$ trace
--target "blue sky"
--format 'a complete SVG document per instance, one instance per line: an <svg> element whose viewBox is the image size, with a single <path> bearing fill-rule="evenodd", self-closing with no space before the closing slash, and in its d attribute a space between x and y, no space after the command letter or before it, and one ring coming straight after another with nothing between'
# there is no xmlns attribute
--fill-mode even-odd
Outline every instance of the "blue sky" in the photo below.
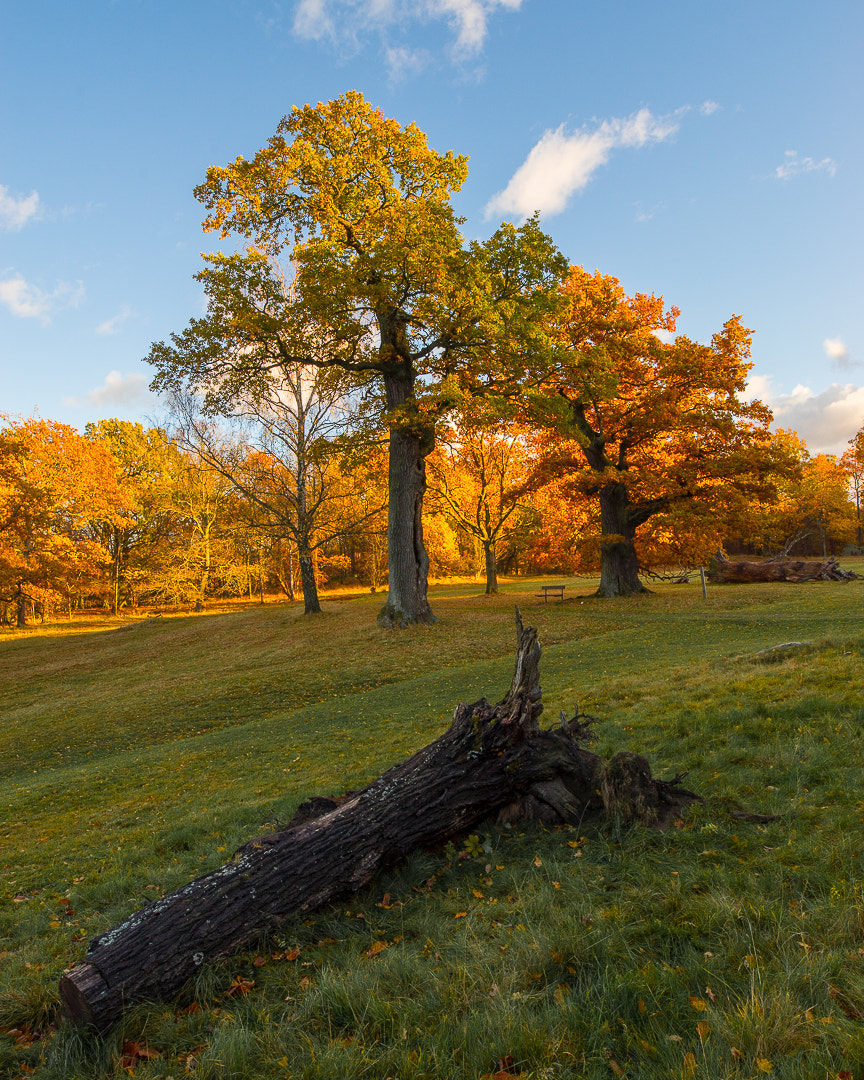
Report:
<svg viewBox="0 0 864 1080"><path fill-rule="evenodd" d="M747 0L613 0L589 4L579 0L164 0L33 0L5 6L0 39L0 411L41 415L79 426L106 415L140 420L160 412L149 392L148 348L202 312L201 291L191 277L215 242L199 228L204 213L191 194L209 166L256 153L292 105L327 100L353 88L402 123L417 122L435 148L469 154L471 174L457 201L468 237L484 237L504 218L516 219L539 208L544 226L571 261L618 276L628 291L655 291L682 309L679 330L704 341L735 311L755 330L753 387L774 407L778 424L799 430L812 450L840 450L864 421L862 68L864 7L859 0Z"/></svg>

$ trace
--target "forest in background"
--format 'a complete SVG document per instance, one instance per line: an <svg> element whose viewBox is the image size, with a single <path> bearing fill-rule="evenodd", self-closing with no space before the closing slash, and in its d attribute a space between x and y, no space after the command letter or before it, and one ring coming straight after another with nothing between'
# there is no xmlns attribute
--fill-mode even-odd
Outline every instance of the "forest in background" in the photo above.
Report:
<svg viewBox="0 0 864 1080"><path fill-rule="evenodd" d="M297 458L286 451L281 458L254 445L251 431L206 428L209 441L194 447L182 433L115 419L88 425L84 432L48 419L5 417L0 435L0 608L5 624L65 616L88 608L118 612L157 605L203 605L208 599L281 595L292 599L301 592L297 536ZM544 481L538 433L514 423L485 426L466 420L448 425L427 461L428 489L423 524L432 580L477 575L494 591L497 575L597 573L600 563L601 524L596 503L571 476ZM721 484L713 501L675 507L653 517L637 539L641 567L653 569L700 566L718 547L768 556L782 551L818 555L857 550L861 542L860 480L864 472L864 428L842 458L810 454L793 432L778 432L774 437L795 453L800 471L778 484L772 497L730 499ZM387 451L376 441L357 447L329 441L316 449L306 487L315 507L312 562L316 584L382 589L387 579ZM211 456L217 441L223 457Z"/></svg>

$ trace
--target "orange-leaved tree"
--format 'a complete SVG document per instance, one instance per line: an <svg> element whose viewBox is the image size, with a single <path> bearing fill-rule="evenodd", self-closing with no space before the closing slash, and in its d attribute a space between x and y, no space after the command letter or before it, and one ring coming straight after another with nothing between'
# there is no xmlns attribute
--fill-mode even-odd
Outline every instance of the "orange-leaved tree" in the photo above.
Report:
<svg viewBox="0 0 864 1080"><path fill-rule="evenodd" d="M857 543L859 547L864 543L864 528L862 528L862 502L864 502L864 425L849 442L849 448L842 454L840 462L847 474L850 492L855 505L857 522Z"/></svg>
<svg viewBox="0 0 864 1080"><path fill-rule="evenodd" d="M518 522L517 510L527 502L526 481L530 468L530 450L524 429L512 423L492 420L476 402L468 401L458 419L440 427L435 451L428 459L430 502L432 507L450 521L455 528L479 543L483 550L486 580L485 594L498 593L497 548Z"/></svg>
<svg viewBox="0 0 864 1080"><path fill-rule="evenodd" d="M545 394L533 396L534 415L545 428L543 455L536 477L567 476L571 487L599 503L600 519L601 584L597 595L610 597L646 591L640 581L636 532L657 514L701 500L717 498L718 488L734 489L749 497L767 497L773 490L773 477L793 466L778 449L769 432L770 411L762 402L745 400L751 332L733 315L706 346L684 336L663 340L675 330L678 309L665 309L662 297L644 294L626 295L617 278L573 266L561 288L568 304L558 329L559 354L546 379Z"/></svg>
<svg viewBox="0 0 864 1080"><path fill-rule="evenodd" d="M0 436L0 600L15 607L17 625L26 625L28 603L41 608L44 615L49 605L70 597L92 583L105 567L104 554L88 533L91 522L115 522L127 501L118 483L114 461L106 449L81 436L73 427L37 417L13 418L4 415Z"/></svg>

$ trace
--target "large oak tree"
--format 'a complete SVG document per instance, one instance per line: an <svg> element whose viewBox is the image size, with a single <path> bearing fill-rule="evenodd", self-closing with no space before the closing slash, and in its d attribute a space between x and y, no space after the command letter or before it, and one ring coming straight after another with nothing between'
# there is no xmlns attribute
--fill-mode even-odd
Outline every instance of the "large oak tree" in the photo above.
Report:
<svg viewBox="0 0 864 1080"><path fill-rule="evenodd" d="M616 278L573 266L561 289L567 305L558 329L561 352L549 372L545 396L537 398L538 412L547 426L546 451L540 476L566 476L572 488L600 503L601 583L597 595L610 597L642 592L635 533L655 515L716 497L719 489L732 489L751 498L771 496L774 476L797 467L769 431L771 412L762 402L745 400L752 333L733 315L705 346L681 335L670 341L679 310L665 309L662 296L639 294L628 297Z"/></svg>
<svg viewBox="0 0 864 1080"><path fill-rule="evenodd" d="M202 278L230 316L230 331L248 346L250 381L257 377L252 360L257 356L341 369L374 401L389 432L388 600L378 620L390 627L435 620L427 600L428 560L422 534L422 504L426 486L425 459L434 446L435 424L460 394L516 384L547 347L544 325L559 300L556 288L566 264L533 218L520 228L503 224L487 242L465 243L450 199L467 177L467 158L431 149L419 128L386 118L354 91L328 103L293 109L255 157L212 168L195 192L208 211L204 228L245 238L250 244L243 256L210 255ZM149 359L159 367L156 386L190 376L202 386L218 357L218 343L203 336L198 357L187 354L181 364L170 346L156 345Z"/></svg>

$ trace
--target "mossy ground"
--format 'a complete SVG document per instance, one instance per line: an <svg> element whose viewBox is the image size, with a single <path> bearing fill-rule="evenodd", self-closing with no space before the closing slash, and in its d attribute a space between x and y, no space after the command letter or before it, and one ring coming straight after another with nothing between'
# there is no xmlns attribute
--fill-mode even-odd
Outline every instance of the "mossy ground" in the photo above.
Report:
<svg viewBox="0 0 864 1080"><path fill-rule="evenodd" d="M523 1077L859 1077L864 1059L864 781L863 582L730 587L659 586L652 595L617 601L595 600L591 581L569 582L565 604L543 604L532 581L507 582L498 597L478 596L476 585L440 587L430 594L439 623L394 633L375 626L381 596L325 600L323 615L306 618L288 604L182 617L49 626L0 638L0 1032L0 1076L67 1080L135 1075L147 1080L187 1077L474 1079L506 1069ZM366 890L205 971L177 1002L138 1006L102 1041L54 1024L58 976L82 957L87 940L147 901L213 867L258 830L269 831L309 795L360 786L443 731L457 701L499 697L509 683L514 648L513 601L541 632L544 697L549 721L575 705L600 718L600 753L630 750L645 754L659 775L690 769L687 784L707 797L666 834L610 822L563 830L483 828L462 848L420 853ZM755 652L791 639L813 643L773 663L751 661ZM730 817L739 808L781 817L761 826Z"/></svg>

